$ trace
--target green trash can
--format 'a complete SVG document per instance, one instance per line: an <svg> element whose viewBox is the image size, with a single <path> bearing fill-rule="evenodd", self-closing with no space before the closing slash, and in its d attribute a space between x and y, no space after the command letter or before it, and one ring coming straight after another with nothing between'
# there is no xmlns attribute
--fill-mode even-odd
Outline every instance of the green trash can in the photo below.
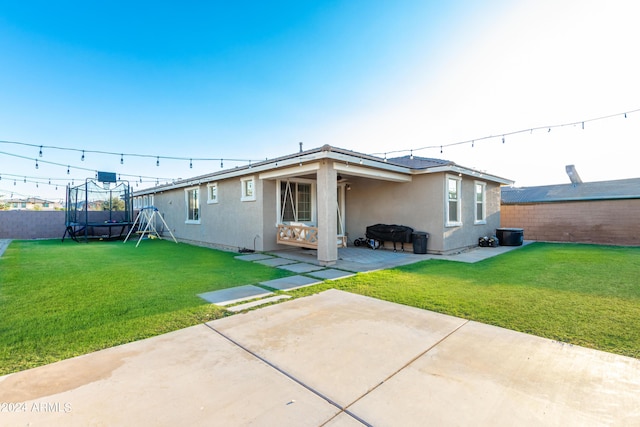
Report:
<svg viewBox="0 0 640 427"><path fill-rule="evenodd" d="M429 234L425 232L412 232L413 248L413 254L427 254L427 245Z"/></svg>

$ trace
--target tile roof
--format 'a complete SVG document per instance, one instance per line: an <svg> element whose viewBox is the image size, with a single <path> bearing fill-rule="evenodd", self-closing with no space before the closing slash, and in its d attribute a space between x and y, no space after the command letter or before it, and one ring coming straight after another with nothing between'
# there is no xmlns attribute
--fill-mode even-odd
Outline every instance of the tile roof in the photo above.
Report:
<svg viewBox="0 0 640 427"><path fill-rule="evenodd" d="M455 165L455 163L451 161L433 158L427 158L407 155L407 156L400 157L387 159L388 162L416 170L425 169L433 167Z"/></svg>
<svg viewBox="0 0 640 427"><path fill-rule="evenodd" d="M640 198L640 178L633 178L631 179L616 180L593 182L587 182L576 184L565 184L529 187L502 187L501 192L502 204L514 204L568 201L607 200L616 199L633 199Z"/></svg>

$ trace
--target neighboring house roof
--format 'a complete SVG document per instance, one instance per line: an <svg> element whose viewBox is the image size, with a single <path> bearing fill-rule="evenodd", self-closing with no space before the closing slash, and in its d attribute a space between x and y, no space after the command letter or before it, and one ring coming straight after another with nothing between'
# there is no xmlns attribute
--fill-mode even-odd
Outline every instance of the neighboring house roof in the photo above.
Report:
<svg viewBox="0 0 640 427"><path fill-rule="evenodd" d="M577 184L567 184L527 187L502 187L501 192L502 204L514 204L537 203L567 201L610 200L615 199L633 199L640 198L640 178L594 182L585 182Z"/></svg>
<svg viewBox="0 0 640 427"><path fill-rule="evenodd" d="M351 166L348 170L350 174L357 175L366 171L379 171L387 173L386 177L393 180L393 176L407 176L409 181L411 176L415 174L444 172L470 175L482 179L508 185L513 183L513 181L465 167L457 165L453 162L445 160L407 156L390 159L386 159L335 147L325 145L320 147L231 169L225 170L181 180L150 188L136 191L134 195L143 195L173 189L187 187L229 178L245 176L256 173L263 173L267 174L287 167L296 166L314 162L326 158L342 163L347 167ZM360 176L370 176L366 173ZM386 176L381 174L380 178ZM348 169L344 169L345 174Z"/></svg>
<svg viewBox="0 0 640 427"><path fill-rule="evenodd" d="M39 203L47 203L54 204L54 202L47 200L35 197L29 197L31 198L19 199L3 199L2 201L6 203L30 203L34 204Z"/></svg>

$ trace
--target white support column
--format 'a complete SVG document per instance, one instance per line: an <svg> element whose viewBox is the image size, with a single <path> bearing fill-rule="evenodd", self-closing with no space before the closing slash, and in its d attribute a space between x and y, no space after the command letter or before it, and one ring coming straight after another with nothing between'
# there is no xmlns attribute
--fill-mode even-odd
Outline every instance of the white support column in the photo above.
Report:
<svg viewBox="0 0 640 427"><path fill-rule="evenodd" d="M317 172L317 204L318 226L318 243L317 258L320 264L324 266L332 265L336 263L338 257L337 238L337 173L333 166L333 162L327 158L321 161L320 167Z"/></svg>

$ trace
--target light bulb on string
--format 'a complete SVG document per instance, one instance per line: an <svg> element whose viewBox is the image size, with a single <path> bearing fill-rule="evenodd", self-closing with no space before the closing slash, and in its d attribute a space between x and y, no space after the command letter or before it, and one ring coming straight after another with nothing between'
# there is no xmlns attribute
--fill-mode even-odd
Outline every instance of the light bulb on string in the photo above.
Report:
<svg viewBox="0 0 640 427"><path fill-rule="evenodd" d="M475 140L472 140L472 148L474 148Z"/></svg>
<svg viewBox="0 0 640 427"><path fill-rule="evenodd" d="M160 164L159 160L159 156L157 157L156 166L159 166Z"/></svg>
<svg viewBox="0 0 640 427"><path fill-rule="evenodd" d="M502 136L502 141L503 145L505 142L505 138L506 137Z"/></svg>
<svg viewBox="0 0 640 427"><path fill-rule="evenodd" d="M413 160L414 158L413 154L413 150L411 150L410 153L410 159Z"/></svg>
<svg viewBox="0 0 640 427"><path fill-rule="evenodd" d="M41 144L39 151L39 157L42 157L43 155L42 149L43 147Z"/></svg>
<svg viewBox="0 0 640 427"><path fill-rule="evenodd" d="M192 159L190 159L190 164L189 166L192 170L193 166Z"/></svg>
<svg viewBox="0 0 640 427"><path fill-rule="evenodd" d="M122 165L124 163L123 154L121 154L120 164Z"/></svg>
<svg viewBox="0 0 640 427"><path fill-rule="evenodd" d="M140 183L142 183L142 178L140 175Z"/></svg>
<svg viewBox="0 0 640 427"><path fill-rule="evenodd" d="M221 161L220 165L221 169L224 167L223 160L222 158Z"/></svg>
<svg viewBox="0 0 640 427"><path fill-rule="evenodd" d="M39 160L35 159L35 169L39 169L39 166L38 161Z"/></svg>
<svg viewBox="0 0 640 427"><path fill-rule="evenodd" d="M67 175L71 174L70 173L70 166L68 165L67 171Z"/></svg>
<svg viewBox="0 0 640 427"><path fill-rule="evenodd" d="M84 161L85 159L85 152L83 149L82 152L81 161Z"/></svg>
<svg viewBox="0 0 640 427"><path fill-rule="evenodd" d="M443 152L443 148L444 147L440 146L440 154L444 153Z"/></svg>

